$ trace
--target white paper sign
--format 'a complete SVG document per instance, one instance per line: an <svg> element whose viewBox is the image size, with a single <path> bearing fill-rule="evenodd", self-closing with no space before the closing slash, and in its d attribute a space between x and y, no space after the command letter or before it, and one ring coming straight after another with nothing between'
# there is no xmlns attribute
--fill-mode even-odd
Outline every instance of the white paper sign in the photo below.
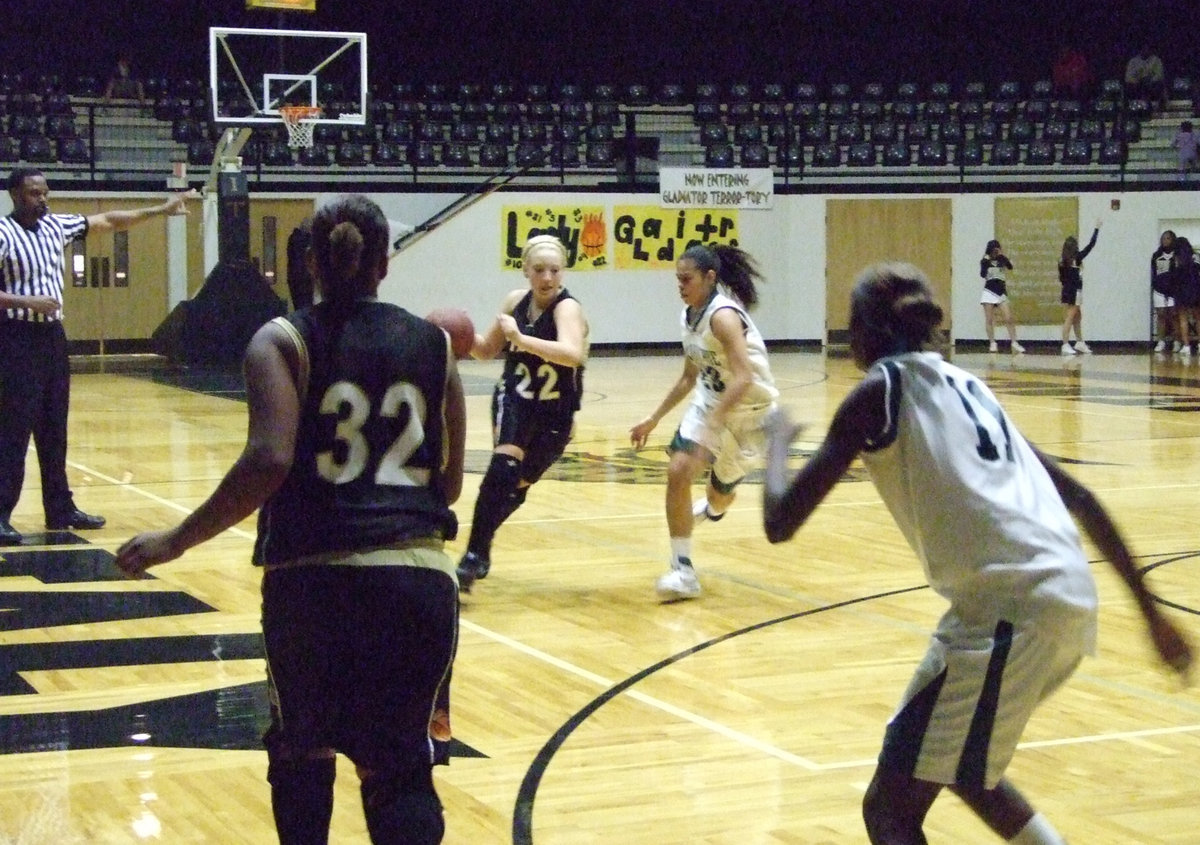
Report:
<svg viewBox="0 0 1200 845"><path fill-rule="evenodd" d="M660 203L663 207L698 208L770 209L773 204L774 175L770 168L722 169L692 168L661 168L660 173Z"/></svg>

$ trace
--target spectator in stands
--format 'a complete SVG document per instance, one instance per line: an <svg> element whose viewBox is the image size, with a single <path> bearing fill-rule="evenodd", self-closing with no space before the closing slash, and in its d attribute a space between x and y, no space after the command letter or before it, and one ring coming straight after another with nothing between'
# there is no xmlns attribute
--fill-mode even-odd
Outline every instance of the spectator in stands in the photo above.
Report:
<svg viewBox="0 0 1200 845"><path fill-rule="evenodd" d="M1165 103L1166 96L1165 73L1161 58L1146 44L1128 61L1125 70L1125 84L1127 97L1147 99L1161 108Z"/></svg>
<svg viewBox="0 0 1200 845"><path fill-rule="evenodd" d="M1064 46L1052 68L1052 79L1055 96L1060 98L1085 99L1090 92L1093 81L1093 74L1086 55L1076 46L1068 44Z"/></svg>
<svg viewBox="0 0 1200 845"><path fill-rule="evenodd" d="M145 100L145 91L142 81L133 76L131 58L123 52L117 60L117 64L108 82L104 95L104 100L119 99L136 99L140 102Z"/></svg>
<svg viewBox="0 0 1200 845"><path fill-rule="evenodd" d="M1191 356L1191 341L1189 331L1190 321L1200 325L1200 267L1197 263L1198 258L1187 238L1178 236L1175 241L1173 264L1175 303L1178 326L1178 336L1181 344L1179 354L1184 361L1189 360Z"/></svg>
<svg viewBox="0 0 1200 845"><path fill-rule="evenodd" d="M1174 340L1174 350L1168 348L1174 336L1175 314L1173 259L1176 237L1172 230L1166 230L1161 234L1159 246L1152 255L1150 264L1153 307L1154 307L1157 342L1154 348L1154 353L1164 353L1170 351L1179 351L1180 347L1178 340Z"/></svg>
<svg viewBox="0 0 1200 845"><path fill-rule="evenodd" d="M1181 181L1187 178L1189 171L1195 170L1200 164L1200 138L1194 130L1192 122L1188 120L1183 120L1172 141L1172 146L1176 149L1178 158L1179 177Z"/></svg>

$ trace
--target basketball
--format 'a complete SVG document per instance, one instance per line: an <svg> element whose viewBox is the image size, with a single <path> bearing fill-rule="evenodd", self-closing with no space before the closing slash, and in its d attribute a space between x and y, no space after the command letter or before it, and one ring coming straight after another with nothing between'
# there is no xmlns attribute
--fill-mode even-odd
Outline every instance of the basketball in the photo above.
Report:
<svg viewBox="0 0 1200 845"><path fill-rule="evenodd" d="M475 328L469 316L464 310L452 308L438 308L429 313L426 319L446 331L450 336L453 353L457 359L463 359L468 357L475 342Z"/></svg>

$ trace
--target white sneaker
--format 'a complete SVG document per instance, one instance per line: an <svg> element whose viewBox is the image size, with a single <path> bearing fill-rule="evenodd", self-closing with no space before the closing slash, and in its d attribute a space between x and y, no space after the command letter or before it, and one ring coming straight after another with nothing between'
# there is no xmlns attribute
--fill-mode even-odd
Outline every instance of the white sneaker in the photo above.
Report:
<svg viewBox="0 0 1200 845"><path fill-rule="evenodd" d="M1183 345L1179 351L1180 358L1191 358L1191 351L1190 345Z"/></svg>
<svg viewBox="0 0 1200 845"><path fill-rule="evenodd" d="M1063 343L1061 347L1061 355L1076 355L1077 353L1075 348L1068 343Z"/></svg>
<svg viewBox="0 0 1200 845"><path fill-rule="evenodd" d="M1093 352L1088 345L1082 340L1077 340L1075 346L1075 350L1077 353L1090 354Z"/></svg>
<svg viewBox="0 0 1200 845"><path fill-rule="evenodd" d="M1178 340L1173 343L1173 347L1172 351L1175 353L1179 353L1181 349L1181 344Z"/></svg>
<svg viewBox="0 0 1200 845"><path fill-rule="evenodd" d="M1158 341L1153 350L1156 353L1163 353L1166 348L1166 342L1163 340Z"/></svg>
<svg viewBox="0 0 1200 845"><path fill-rule="evenodd" d="M698 524L705 521L718 521L724 517L725 513L717 514L713 514L709 509L706 497L693 502L692 509L694 524Z"/></svg>
<svg viewBox="0 0 1200 845"><path fill-rule="evenodd" d="M1024 347L1015 340L1011 344L1011 354L1021 354L1026 351Z"/></svg>
<svg viewBox="0 0 1200 845"><path fill-rule="evenodd" d="M994 341L989 342L989 347L988 352L993 353L998 352L998 344Z"/></svg>
<svg viewBox="0 0 1200 845"><path fill-rule="evenodd" d="M696 573L688 558L681 558L678 563L673 562L671 570L657 579L656 590L661 602L671 602L699 597L701 589Z"/></svg>

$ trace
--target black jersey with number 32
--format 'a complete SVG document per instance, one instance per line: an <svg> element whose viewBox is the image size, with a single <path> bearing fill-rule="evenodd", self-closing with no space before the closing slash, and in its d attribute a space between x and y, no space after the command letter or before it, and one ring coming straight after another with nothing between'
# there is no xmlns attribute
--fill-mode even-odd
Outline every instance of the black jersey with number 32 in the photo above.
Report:
<svg viewBox="0 0 1200 845"><path fill-rule="evenodd" d="M456 524L437 479L447 455L444 410L449 363L448 339L441 329L392 304L360 300L344 318L322 303L280 319L300 353L302 374L307 361L307 390L301 393L301 414L292 469L282 486L261 509L254 563L276 564L311 555L384 546L421 538L454 537Z"/></svg>
<svg viewBox="0 0 1200 845"><path fill-rule="evenodd" d="M505 396L505 403L518 402L528 412L547 419L569 422L582 403L583 366L573 367L551 363L534 354L510 348L507 353L501 383ZM531 321L532 292L527 293L518 303L512 313L522 334L554 342L558 337L553 311L562 301L573 298L565 288L543 312Z"/></svg>

